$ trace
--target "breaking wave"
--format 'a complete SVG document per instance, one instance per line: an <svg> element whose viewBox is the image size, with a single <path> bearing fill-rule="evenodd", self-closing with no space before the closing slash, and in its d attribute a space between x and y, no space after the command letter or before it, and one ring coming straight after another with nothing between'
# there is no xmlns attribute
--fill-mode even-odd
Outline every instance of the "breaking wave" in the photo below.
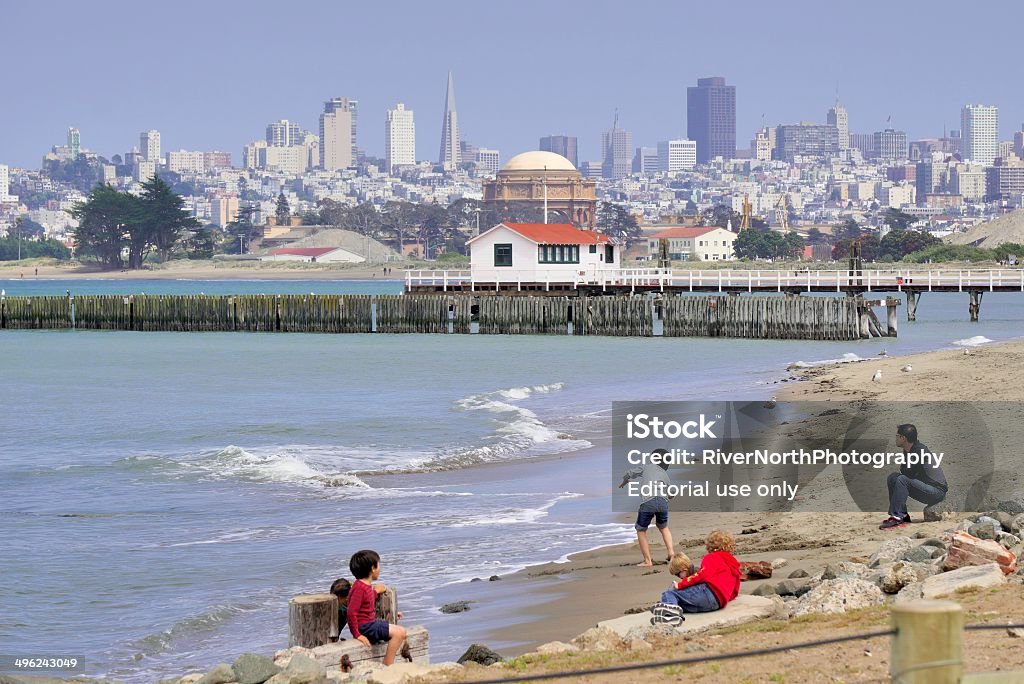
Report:
<svg viewBox="0 0 1024 684"><path fill-rule="evenodd" d="M980 336L974 336L967 338L954 341L952 344L963 347L978 346L993 342L990 338L978 335Z"/></svg>
<svg viewBox="0 0 1024 684"><path fill-rule="evenodd" d="M863 358L854 353L846 353L838 358L813 361L799 361L793 362L787 365L787 369L811 368L821 366L854 362L863 361Z"/></svg>

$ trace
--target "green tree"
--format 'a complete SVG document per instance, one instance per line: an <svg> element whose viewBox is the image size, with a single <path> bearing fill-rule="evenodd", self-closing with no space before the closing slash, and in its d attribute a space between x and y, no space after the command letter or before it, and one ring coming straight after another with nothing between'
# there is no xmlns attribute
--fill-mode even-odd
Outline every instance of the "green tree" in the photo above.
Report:
<svg viewBox="0 0 1024 684"><path fill-rule="evenodd" d="M253 215L258 211L257 207L247 205L240 207L234 221L227 224L221 249L226 253L241 254L245 252L245 245L256 239L262 237L262 228L253 224Z"/></svg>
<svg viewBox="0 0 1024 684"><path fill-rule="evenodd" d="M617 203L603 201L598 204L596 219L596 224L601 232L620 238L634 238L640 236L641 232L636 217L631 214L625 206Z"/></svg>
<svg viewBox="0 0 1024 684"><path fill-rule="evenodd" d="M883 220L893 231L907 230L916 219L912 216L898 209L888 208L884 211Z"/></svg>
<svg viewBox="0 0 1024 684"><path fill-rule="evenodd" d="M159 175L155 175L144 183L140 206L143 235L143 252L151 246L156 250L157 258L162 262L168 259L171 251L184 232L199 228L201 224L184 209L184 199L173 190ZM129 268L141 268L143 253L135 265Z"/></svg>
<svg viewBox="0 0 1024 684"><path fill-rule="evenodd" d="M282 191L277 197L275 215L278 226L288 226L290 223L291 209L287 198Z"/></svg>
<svg viewBox="0 0 1024 684"><path fill-rule="evenodd" d="M878 258L882 260L900 260L914 252L918 252L941 242L938 238L925 231L905 230L890 230L879 242L879 251Z"/></svg>
<svg viewBox="0 0 1024 684"><path fill-rule="evenodd" d="M807 244L811 245L826 244L828 241L825 235L817 227L813 227L808 230L807 240Z"/></svg>
<svg viewBox="0 0 1024 684"><path fill-rule="evenodd" d="M833 234L836 240L854 240L862 237L863 231L861 226L851 217L835 228Z"/></svg>
<svg viewBox="0 0 1024 684"><path fill-rule="evenodd" d="M142 249L140 199L135 196L119 192L108 185L102 184L94 187L86 201L78 203L69 213L80 223L73 232L79 258L95 259L108 268L119 269L125 266L125 253L130 264ZM137 260L141 265L141 257Z"/></svg>
<svg viewBox="0 0 1024 684"><path fill-rule="evenodd" d="M801 256L804 245L804 239L794 232L784 233L769 231L745 230L738 235L734 244L734 250L737 257L744 259L763 259L780 260L797 259Z"/></svg>

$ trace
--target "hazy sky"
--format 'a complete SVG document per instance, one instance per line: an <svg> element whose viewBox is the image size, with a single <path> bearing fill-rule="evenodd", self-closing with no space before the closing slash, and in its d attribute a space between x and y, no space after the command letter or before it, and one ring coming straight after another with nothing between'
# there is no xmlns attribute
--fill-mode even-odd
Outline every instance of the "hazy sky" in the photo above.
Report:
<svg viewBox="0 0 1024 684"><path fill-rule="evenodd" d="M838 90L853 132L871 132L892 125L914 138L941 135L944 126L958 129L960 107L967 102L999 105L1001 138L1008 139L1024 120L1020 51L1016 37L1020 8L1016 2L877 1L845 2L690 2L514 0L510 2L245 0L177 0L167 3L102 0L5 2L0 14L5 62L0 110L0 163L38 168L42 155L65 140L68 126L80 128L82 145L107 157L130 150L142 129L160 129L163 149L228 150L238 165L243 144L263 137L267 122L287 117L316 132L323 101L338 95L360 100L358 143L372 155L382 155L385 110L401 100L416 113L417 159L437 159L447 70L453 70L462 138L501 151L503 160L537 146L539 136L562 133L579 136L580 159L599 159L599 140L618 107L621 125L633 132L636 147L685 134L685 88L701 76L720 75L737 86L738 146L745 147L759 125L823 120Z"/></svg>

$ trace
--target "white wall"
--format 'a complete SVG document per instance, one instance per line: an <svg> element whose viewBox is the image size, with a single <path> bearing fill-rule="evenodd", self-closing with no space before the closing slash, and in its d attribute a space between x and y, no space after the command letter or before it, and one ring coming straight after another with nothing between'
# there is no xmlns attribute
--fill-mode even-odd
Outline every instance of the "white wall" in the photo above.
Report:
<svg viewBox="0 0 1024 684"><path fill-rule="evenodd" d="M538 245L509 229L502 227L484 234L470 245L471 269L474 279L482 281L521 282L572 281L577 278L596 274L597 269L620 268L620 246L614 246L613 263L604 263L605 244L596 245L596 253L590 253L590 245L579 245L580 264L539 264ZM513 259L511 267L494 267L494 244L512 244Z"/></svg>

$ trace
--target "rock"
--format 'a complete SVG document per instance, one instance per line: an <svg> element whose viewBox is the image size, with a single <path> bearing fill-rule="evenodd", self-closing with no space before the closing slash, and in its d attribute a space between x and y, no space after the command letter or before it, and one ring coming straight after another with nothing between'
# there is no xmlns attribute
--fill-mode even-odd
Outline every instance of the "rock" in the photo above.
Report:
<svg viewBox="0 0 1024 684"><path fill-rule="evenodd" d="M808 578L810 575L806 570L802 569L797 569L788 574L788 579Z"/></svg>
<svg viewBox="0 0 1024 684"><path fill-rule="evenodd" d="M998 533L1002 531L1002 525L996 520L987 516L981 516L977 522L968 528L968 534L979 539L990 540L995 540Z"/></svg>
<svg viewBox="0 0 1024 684"><path fill-rule="evenodd" d="M901 560L911 562L926 562L934 557L932 554L937 547L923 545L910 549L901 556Z"/></svg>
<svg viewBox="0 0 1024 684"><path fill-rule="evenodd" d="M976 538L960 532L954 534L943 564L943 570L952 570L968 566L981 565L993 562L997 563L1004 574L1011 574L1016 568L1016 556L995 542Z"/></svg>
<svg viewBox="0 0 1024 684"><path fill-rule="evenodd" d="M790 606L779 596L772 597L773 606L773 610L771 615L771 619L783 620L787 620L790 618L791 610Z"/></svg>
<svg viewBox="0 0 1024 684"><path fill-rule="evenodd" d="M1014 515L1003 511L996 511L989 514L989 516L999 522L1004 531L1012 532Z"/></svg>
<svg viewBox="0 0 1024 684"><path fill-rule="evenodd" d="M625 646L628 650L635 651L649 651L653 649L653 646L645 640L637 639L625 640Z"/></svg>
<svg viewBox="0 0 1024 684"><path fill-rule="evenodd" d="M778 595L774 584L764 583L755 588L751 593L753 596L770 597Z"/></svg>
<svg viewBox="0 0 1024 684"><path fill-rule="evenodd" d="M962 532L967 533L968 531L974 523L970 520L962 520L958 525L955 532Z"/></svg>
<svg viewBox="0 0 1024 684"><path fill-rule="evenodd" d="M205 675L202 673L190 673L185 675L178 679L176 684L195 684Z"/></svg>
<svg viewBox="0 0 1024 684"><path fill-rule="evenodd" d="M822 582L798 600L793 613L793 617L813 613L843 613L848 610L864 608L884 603L884 596L877 586L865 580L856 578L840 578Z"/></svg>
<svg viewBox="0 0 1024 684"><path fill-rule="evenodd" d="M294 654L291 658L285 670L286 673L296 674L301 673L313 673L319 676L324 674L324 668L315 658L302 654Z"/></svg>
<svg viewBox="0 0 1024 684"><path fill-rule="evenodd" d="M916 545L914 539L905 536L889 539L882 543L878 549L872 554L868 560L868 567L876 568L883 563L897 561L908 551Z"/></svg>
<svg viewBox="0 0 1024 684"><path fill-rule="evenodd" d="M1009 500L1000 502L998 506L998 511L1007 513L1013 516L1024 514L1024 496L1019 499Z"/></svg>
<svg viewBox="0 0 1024 684"><path fill-rule="evenodd" d="M542 654L551 654L574 653L580 650L577 646L569 643L558 641L554 641L543 644L536 649L536 652Z"/></svg>
<svg viewBox="0 0 1024 684"><path fill-rule="evenodd" d="M657 624L653 625L647 625L630 628L623 638L628 642L637 639L647 641L656 636L677 636L678 633L673 626L665 624Z"/></svg>
<svg viewBox="0 0 1024 684"><path fill-rule="evenodd" d="M1024 533L1024 514L1017 514L1013 519L1011 523L1011 527L1010 531L1015 534L1021 535L1020 534Z"/></svg>
<svg viewBox="0 0 1024 684"><path fill-rule="evenodd" d="M1018 628L1007 628L1007 634L1012 638L1024 638L1024 629Z"/></svg>
<svg viewBox="0 0 1024 684"><path fill-rule="evenodd" d="M489 577L489 581L494 582L492 581L497 581L501 580L501 577L497 575L493 575Z"/></svg>
<svg viewBox="0 0 1024 684"><path fill-rule="evenodd" d="M292 657L298 654L303 655L315 661L316 657L314 650L298 646L287 649L277 651L274 656L274 663L280 667L287 668Z"/></svg>
<svg viewBox="0 0 1024 684"><path fill-rule="evenodd" d="M621 639L617 633L606 627L594 627L586 631L572 640L571 642L582 650L587 651L607 651L616 650L621 647Z"/></svg>
<svg viewBox="0 0 1024 684"><path fill-rule="evenodd" d="M788 565L788 560L785 558L776 558L771 561L771 565L773 569L779 569Z"/></svg>
<svg viewBox="0 0 1024 684"><path fill-rule="evenodd" d="M445 604L440 607L440 612L446 614L452 614L464 612L470 610L470 601L459 601Z"/></svg>
<svg viewBox="0 0 1024 684"><path fill-rule="evenodd" d="M837 564L831 564L827 565L821 576L821 580L833 580L843 578L853 578L866 579L872 576L870 569L865 564L846 561L842 561Z"/></svg>
<svg viewBox="0 0 1024 684"><path fill-rule="evenodd" d="M266 680L265 684L322 684L326 681L323 673L307 672L299 672L295 673L281 672Z"/></svg>
<svg viewBox="0 0 1024 684"><path fill-rule="evenodd" d="M232 668L234 675L234 681L240 684L261 684L282 670L270 658L250 653L246 653L241 656L233 663Z"/></svg>
<svg viewBox="0 0 1024 684"><path fill-rule="evenodd" d="M775 585L775 593L781 596L802 596L811 590L811 585L809 580L785 580Z"/></svg>
<svg viewBox="0 0 1024 684"><path fill-rule="evenodd" d="M985 565L971 566L964 567L930 577L921 582L909 584L897 594L897 601L901 602L909 600L928 599L950 594L954 594L958 590L972 588L985 588L1005 584L1007 580L999 566L993 562Z"/></svg>
<svg viewBox="0 0 1024 684"><path fill-rule="evenodd" d="M470 580L471 583L476 582L481 582L483 581L482 578L476 577Z"/></svg>
<svg viewBox="0 0 1024 684"><path fill-rule="evenodd" d="M903 562L898 562L889 567L881 579L880 583L882 591L888 594L896 594L906 586L915 582L919 581L918 575L914 568Z"/></svg>
<svg viewBox="0 0 1024 684"><path fill-rule="evenodd" d="M366 678L367 684L397 684L430 676L449 674L456 670L462 670L462 666L451 663L444 663L436 665L431 665L423 663L416 663L400 662L388 667L375 670Z"/></svg>
<svg viewBox="0 0 1024 684"><path fill-rule="evenodd" d="M222 663L217 665L198 680L196 684L226 684L235 680L235 675L231 665L226 663Z"/></svg>
<svg viewBox="0 0 1024 684"><path fill-rule="evenodd" d="M741 581L746 581L752 579L760 579L771 578L773 571L772 563L765 561L752 561L750 562L740 562L740 569Z"/></svg>
<svg viewBox="0 0 1024 684"><path fill-rule="evenodd" d="M457 661L460 665L468 662L472 662L487 666L504 660L502 656L486 646L481 644L472 644Z"/></svg>
<svg viewBox="0 0 1024 684"><path fill-rule="evenodd" d="M1010 550L1014 548L1021 543L1021 538L1007 532L1000 532L996 538L996 542L1000 544L1004 548Z"/></svg>

